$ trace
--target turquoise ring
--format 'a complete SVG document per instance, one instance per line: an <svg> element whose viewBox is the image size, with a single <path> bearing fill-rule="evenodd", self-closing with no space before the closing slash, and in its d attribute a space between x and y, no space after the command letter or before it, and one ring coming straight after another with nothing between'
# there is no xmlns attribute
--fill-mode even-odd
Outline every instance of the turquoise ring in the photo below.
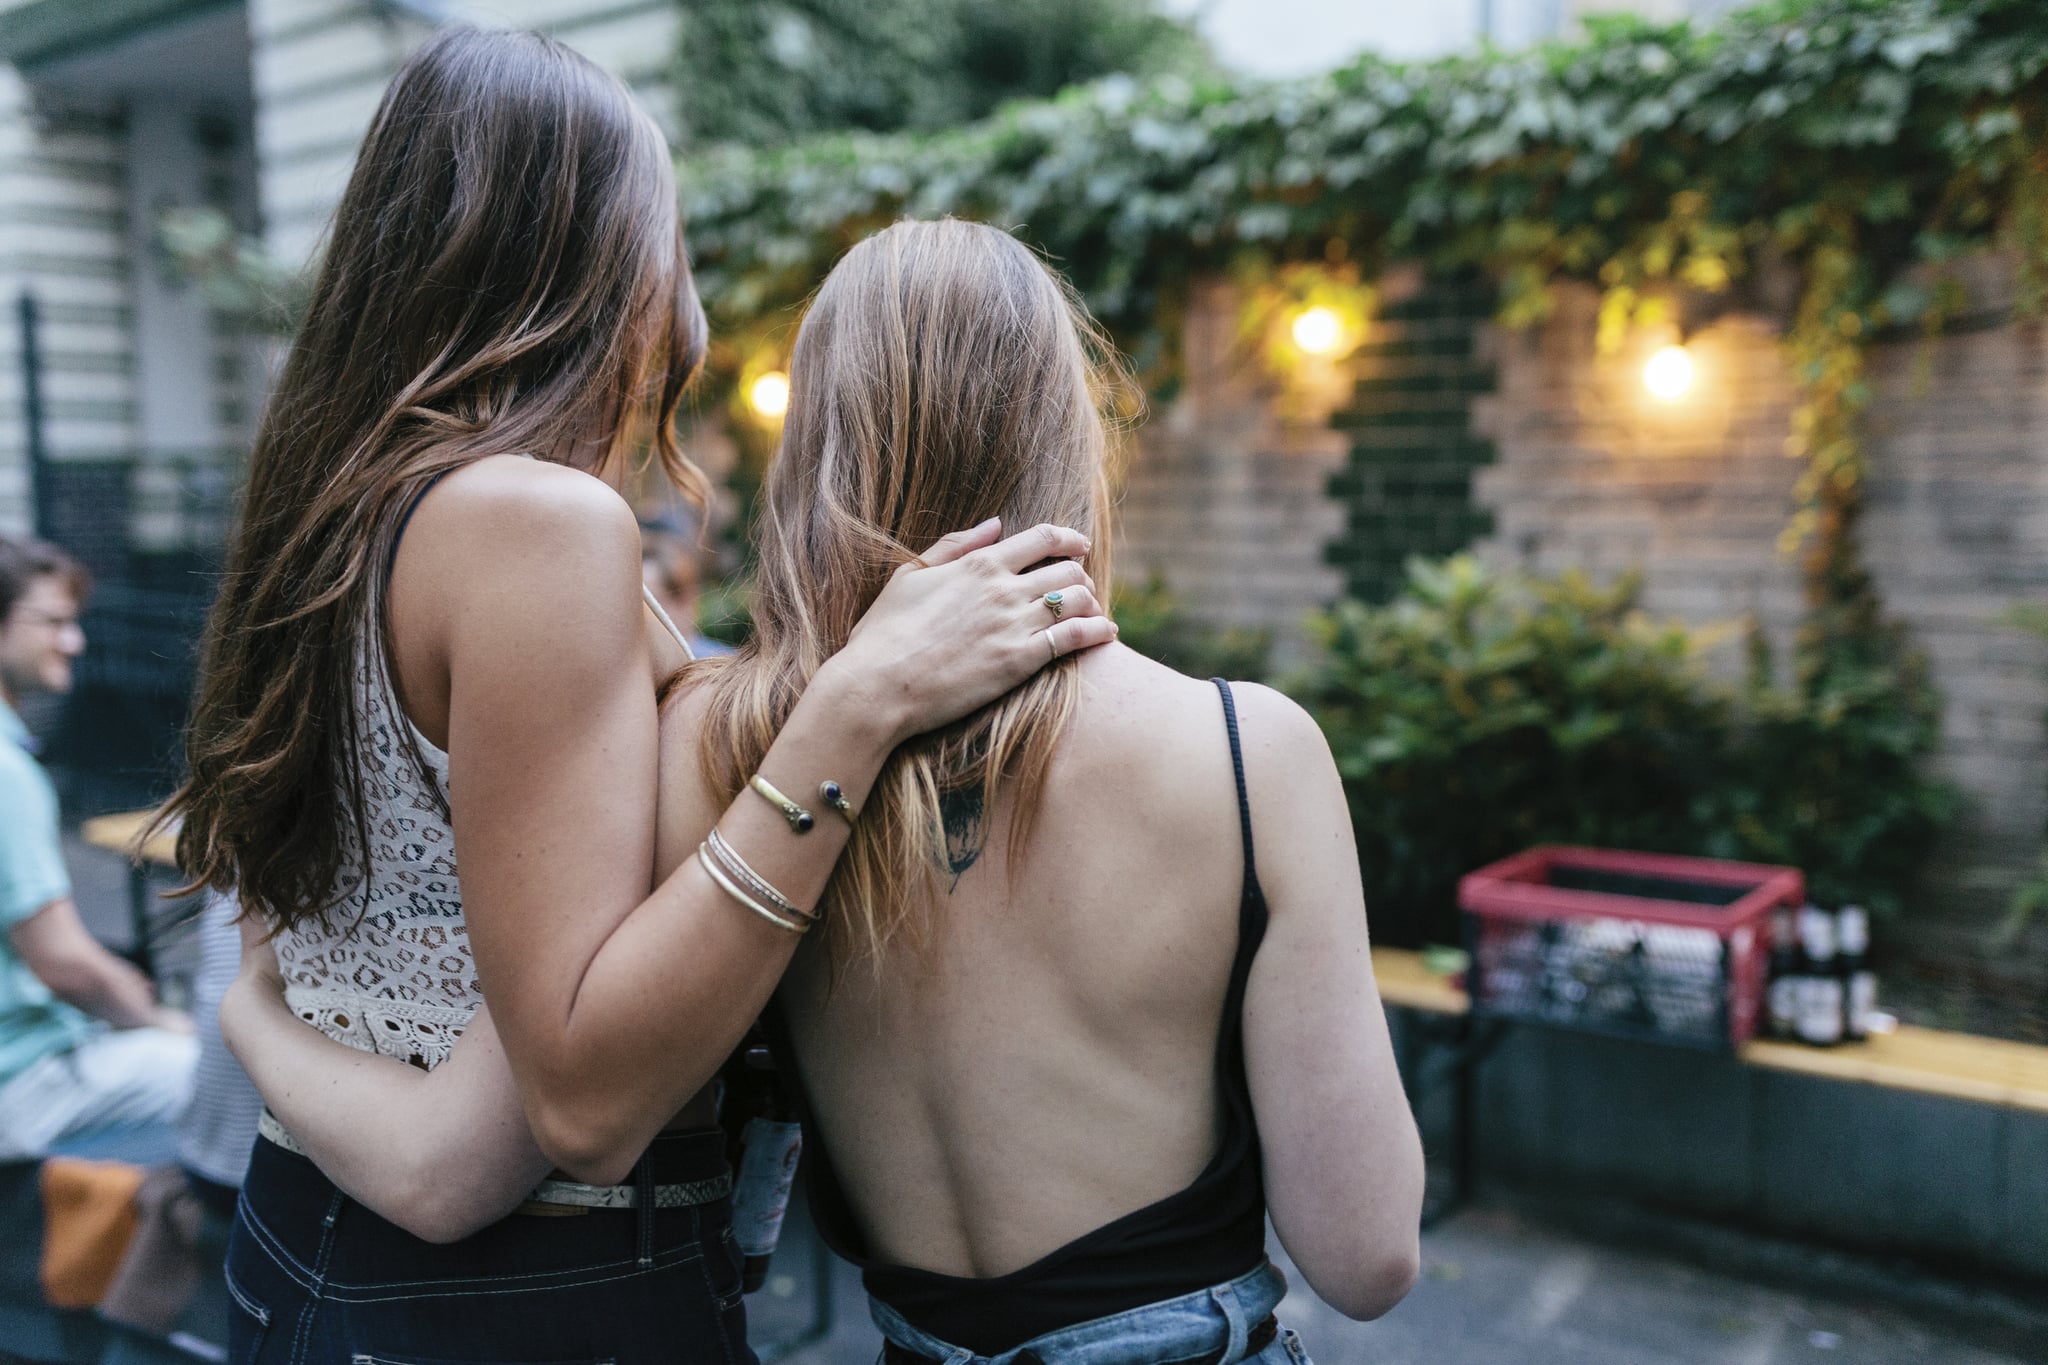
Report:
<svg viewBox="0 0 2048 1365"><path fill-rule="evenodd" d="M1055 622L1063 618L1063 593L1056 590L1045 594L1042 600L1044 604L1050 611Z"/></svg>

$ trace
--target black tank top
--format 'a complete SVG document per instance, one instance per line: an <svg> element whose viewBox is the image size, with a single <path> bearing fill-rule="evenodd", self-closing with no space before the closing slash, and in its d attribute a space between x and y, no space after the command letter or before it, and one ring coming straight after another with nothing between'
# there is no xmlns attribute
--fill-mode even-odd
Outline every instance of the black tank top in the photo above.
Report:
<svg viewBox="0 0 2048 1365"><path fill-rule="evenodd" d="M1022 1269L994 1278L959 1277L879 1261L870 1255L822 1142L807 1146L804 1162L813 1216L828 1246L862 1269L865 1288L922 1331L982 1355L999 1355L1043 1333L1183 1295L1237 1278L1263 1262L1265 1205L1260 1149L1245 1070L1242 1011L1250 968L1267 926L1267 908L1256 876L1250 815L1234 700L1227 683L1217 678L1232 755L1243 845L1244 874L1238 916L1238 943L1224 1001L1215 1066L1222 1118L1221 1140L1212 1160L1188 1187L1071 1241ZM787 1065L795 1058L779 1005L766 1018L776 1048Z"/></svg>

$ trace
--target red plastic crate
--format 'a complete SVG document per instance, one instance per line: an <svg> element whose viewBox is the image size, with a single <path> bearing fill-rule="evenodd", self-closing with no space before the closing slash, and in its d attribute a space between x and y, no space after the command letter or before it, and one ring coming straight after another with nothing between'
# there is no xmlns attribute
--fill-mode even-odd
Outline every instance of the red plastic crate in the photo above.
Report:
<svg viewBox="0 0 2048 1365"><path fill-rule="evenodd" d="M1756 1032L1767 985L1772 910L1804 902L1804 878L1797 869L1682 856L1545 845L1508 858L1463 877L1458 890L1470 960L1467 985L1477 1013L1717 1050L1731 1049Z"/></svg>

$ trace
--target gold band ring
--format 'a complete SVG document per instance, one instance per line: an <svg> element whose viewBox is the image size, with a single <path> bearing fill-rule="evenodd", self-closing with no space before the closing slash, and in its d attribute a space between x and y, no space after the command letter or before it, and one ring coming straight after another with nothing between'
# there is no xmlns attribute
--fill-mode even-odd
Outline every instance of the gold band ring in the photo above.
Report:
<svg viewBox="0 0 2048 1365"><path fill-rule="evenodd" d="M1043 634L1048 644L1049 654L1049 663L1056 663L1060 657L1056 645L1053 640L1049 630Z"/></svg>

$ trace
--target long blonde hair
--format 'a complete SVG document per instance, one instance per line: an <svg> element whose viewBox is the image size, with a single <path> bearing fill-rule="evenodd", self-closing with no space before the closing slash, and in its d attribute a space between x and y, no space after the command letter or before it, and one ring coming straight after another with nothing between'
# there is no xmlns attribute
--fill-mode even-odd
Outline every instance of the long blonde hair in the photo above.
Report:
<svg viewBox="0 0 2048 1365"><path fill-rule="evenodd" d="M753 639L734 657L691 667L710 692L699 760L709 785L730 800L751 776L815 671L844 644L891 574L944 534L1000 515L1007 533L1049 521L1082 530L1093 542L1085 564L1102 595L1109 593L1111 429L1106 406L1127 384L1110 348L1073 294L1033 253L999 229L964 221L901 222L854 246L825 280L804 318L794 349L786 424L757 527L758 567ZM1069 658L956 724L903 745L884 766L825 893L834 963L882 953L901 938L920 948L930 942L947 866L941 794L978 788L992 814L999 788L1014 793L1011 846L1027 840L1055 742L1076 701L1078 682Z"/></svg>

